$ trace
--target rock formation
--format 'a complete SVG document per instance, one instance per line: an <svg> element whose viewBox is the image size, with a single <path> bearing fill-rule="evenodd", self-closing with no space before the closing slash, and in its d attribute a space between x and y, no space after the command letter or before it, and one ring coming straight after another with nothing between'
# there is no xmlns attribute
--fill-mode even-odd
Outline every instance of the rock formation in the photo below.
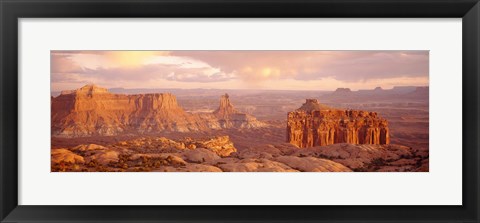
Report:
<svg viewBox="0 0 480 223"><path fill-rule="evenodd" d="M233 147L233 143L225 135L212 138L198 139L186 138L182 140L173 140L162 137L145 137L103 145L89 144L84 144L69 148L51 149L51 170L55 172L60 171L69 171L73 172L86 171L123 171L131 172L138 171L147 172L151 171L190 172L308 172L368 172L379 171L383 172L416 171L427 172L429 168L428 163L428 155L421 155L412 148L393 144L385 145L377 145L367 144L357 145L344 143L300 149L288 143L271 144L238 151ZM196 145L199 147L193 147L189 145Z"/></svg>
<svg viewBox="0 0 480 223"><path fill-rule="evenodd" d="M384 119L378 116L376 112L372 112L353 110L321 109L320 103L314 99L307 99L306 103L300 108L293 112L288 112L287 129L287 142L302 148L317 146L322 146L339 143L362 144L389 144L389 135L388 122Z"/></svg>
<svg viewBox="0 0 480 223"><path fill-rule="evenodd" d="M418 87L415 89L416 90L410 93L406 95L410 96L416 96L418 97L423 96L428 98L429 94L429 87Z"/></svg>
<svg viewBox="0 0 480 223"><path fill-rule="evenodd" d="M378 92L382 92L385 90L381 87L377 87L373 89L375 90L373 91Z"/></svg>
<svg viewBox="0 0 480 223"><path fill-rule="evenodd" d="M91 85L87 85L79 89L72 91L63 91L59 96L52 99L51 106L51 124L53 136L65 137L104 136L115 135L123 133L138 133L170 131L175 132L186 132L215 129L230 128L252 128L265 126L265 124L258 121L252 116L235 111L230 103L227 95L222 97L219 109L213 113L200 113L194 114L186 112L178 104L175 96L169 93L155 94L138 94L134 95L112 94L107 89Z"/></svg>
<svg viewBox="0 0 480 223"><path fill-rule="evenodd" d="M219 121L221 128L249 128L262 127L266 125L258 121L252 116L248 114L237 111L231 103L228 94L226 94L221 96L219 108L214 111L213 113Z"/></svg>
<svg viewBox="0 0 480 223"><path fill-rule="evenodd" d="M332 94L332 96L343 96L352 94L352 92L350 88L337 88Z"/></svg>
<svg viewBox="0 0 480 223"><path fill-rule="evenodd" d="M214 115L215 114L221 117L226 118L231 115L239 112L235 110L233 106L230 102L229 95L227 94L224 95L222 95L220 99L220 103L219 108L214 111Z"/></svg>

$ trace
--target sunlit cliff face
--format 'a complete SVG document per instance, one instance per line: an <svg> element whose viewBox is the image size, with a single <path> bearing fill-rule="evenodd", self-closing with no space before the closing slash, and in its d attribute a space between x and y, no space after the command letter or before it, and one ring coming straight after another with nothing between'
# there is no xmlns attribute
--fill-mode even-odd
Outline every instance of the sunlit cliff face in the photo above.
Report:
<svg viewBox="0 0 480 223"><path fill-rule="evenodd" d="M429 51L51 51L51 63L52 91L57 91L78 88L86 84L93 83L110 88L116 87L133 88L210 88L233 89L274 89L297 90L333 90L339 87L347 87L353 89L370 89L380 86L386 89L396 86L408 85L413 86L421 86L428 85L429 61Z"/></svg>

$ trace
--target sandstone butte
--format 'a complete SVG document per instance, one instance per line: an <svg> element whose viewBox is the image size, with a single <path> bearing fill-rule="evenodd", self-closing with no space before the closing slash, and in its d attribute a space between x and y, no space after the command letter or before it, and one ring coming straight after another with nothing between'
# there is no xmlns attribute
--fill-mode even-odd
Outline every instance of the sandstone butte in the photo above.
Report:
<svg viewBox="0 0 480 223"><path fill-rule="evenodd" d="M303 148L318 146L324 146L338 143L361 144L390 144L388 122L384 119L378 116L377 112L373 112L354 110L346 110L332 109L320 104L317 99L307 99L305 103L300 108L295 111L288 113L287 128L287 142L288 142L298 147Z"/></svg>
<svg viewBox="0 0 480 223"><path fill-rule="evenodd" d="M221 97L219 109L211 113L189 113L178 105L176 97L171 93L137 94L133 95L117 94L110 93L107 89L92 85L87 85L76 90L64 91L57 97L52 97L51 108L51 117L52 135L58 137L110 136L125 133L148 133L168 131L175 132L183 132L202 131L214 129L233 128L257 128L267 125L257 120L252 116L235 110L227 94Z"/></svg>

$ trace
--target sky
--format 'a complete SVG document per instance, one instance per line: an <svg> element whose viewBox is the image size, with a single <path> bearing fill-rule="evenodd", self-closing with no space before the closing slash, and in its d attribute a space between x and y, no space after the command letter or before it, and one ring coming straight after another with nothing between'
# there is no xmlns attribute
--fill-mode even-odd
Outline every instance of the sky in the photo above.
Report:
<svg viewBox="0 0 480 223"><path fill-rule="evenodd" d="M51 51L51 85L52 91L70 90L79 88L87 84L94 84L107 88L178 88L191 89L195 88L218 89L314 90L334 90L338 88L349 88L353 90L370 89L377 87L388 89L394 86L428 86L429 66L429 51L237 51L233 51Z"/></svg>

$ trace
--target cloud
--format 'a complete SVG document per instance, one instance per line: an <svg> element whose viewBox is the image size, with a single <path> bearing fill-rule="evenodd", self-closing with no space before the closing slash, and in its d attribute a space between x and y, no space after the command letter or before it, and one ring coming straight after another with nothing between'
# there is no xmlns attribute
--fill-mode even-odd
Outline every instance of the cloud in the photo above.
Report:
<svg viewBox="0 0 480 223"><path fill-rule="evenodd" d="M97 78L100 80L115 80L117 79L127 81L149 81L159 79L163 79L180 81L191 82L211 82L222 81L230 78L233 76L222 72L217 69L207 67L201 68L186 68L176 65L154 64L150 64L139 67L133 67L109 68L87 69L81 74L86 77Z"/></svg>
<svg viewBox="0 0 480 223"><path fill-rule="evenodd" d="M55 51L51 53L51 66L52 82L93 83L99 84L104 83L110 86L133 81L136 82L146 82L158 80L166 80L184 82L217 82L235 78L234 73L226 73L201 61L186 57L169 56L169 52L141 51L131 51L123 52L115 51L111 52L99 51L83 51L78 53L74 51Z"/></svg>
<svg viewBox="0 0 480 223"><path fill-rule="evenodd" d="M290 89L294 86L299 89L303 89L307 86L312 87L314 83L318 88L344 87L352 86L356 88L375 86L385 87L395 85L422 83L428 83L429 55L428 51L51 51L51 64L52 86L71 86L89 83L94 83L107 87L125 87L140 88L148 85L170 83L168 87L189 86L217 86L228 83L225 87L256 88L267 88L271 86L278 88Z"/></svg>
<svg viewBox="0 0 480 223"><path fill-rule="evenodd" d="M82 68L73 61L69 55L61 54L51 54L51 73L62 73L81 72Z"/></svg>
<svg viewBox="0 0 480 223"><path fill-rule="evenodd" d="M130 67L141 66L145 61L152 57L159 56L169 56L169 51L94 51L52 51L51 54L54 57L61 56L68 57L72 61L80 66L94 69L98 67L108 68L123 67Z"/></svg>
<svg viewBox="0 0 480 223"><path fill-rule="evenodd" d="M408 77L413 77L428 76L428 51L172 51L171 55L188 56L201 60L226 72L236 72L240 79L253 82L279 79L316 80L328 77L333 77L339 80L348 81L357 81L378 78L387 78L403 76Z"/></svg>

